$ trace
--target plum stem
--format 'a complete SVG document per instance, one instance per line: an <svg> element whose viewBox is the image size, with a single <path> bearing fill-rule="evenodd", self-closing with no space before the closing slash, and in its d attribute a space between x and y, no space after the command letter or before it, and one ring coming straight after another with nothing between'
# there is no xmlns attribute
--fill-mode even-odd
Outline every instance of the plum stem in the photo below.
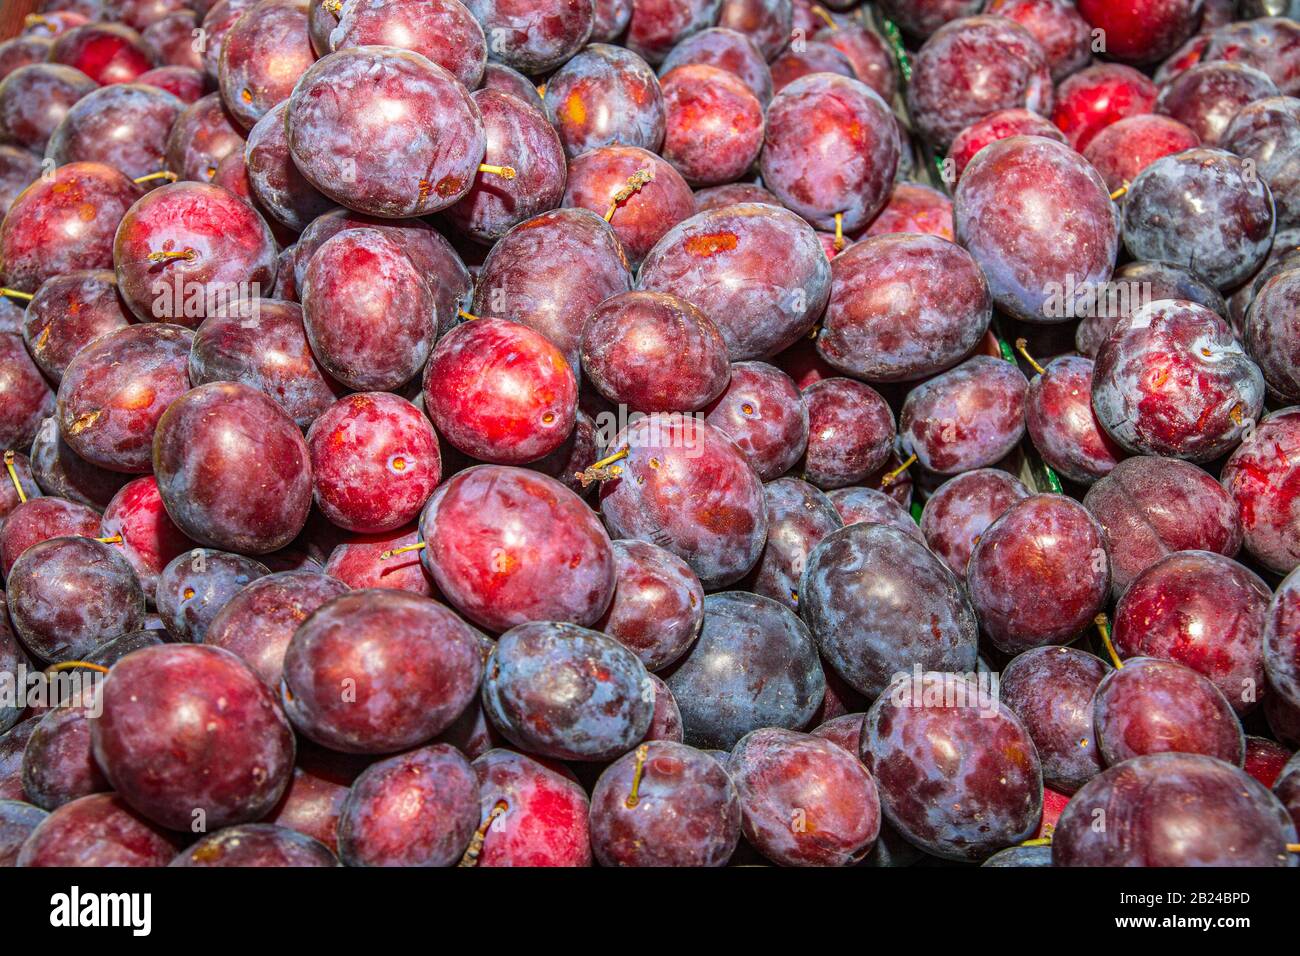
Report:
<svg viewBox="0 0 1300 956"><path fill-rule="evenodd" d="M47 672L51 672L67 670L78 668L87 668L105 674L109 674L109 668L103 666L98 664L80 660L71 660L54 664L47 668Z"/></svg>
<svg viewBox="0 0 1300 956"><path fill-rule="evenodd" d="M1126 183L1110 194L1109 198L1113 201L1118 199L1126 195L1129 189L1129 185Z"/></svg>
<svg viewBox="0 0 1300 956"><path fill-rule="evenodd" d="M912 464L916 463L918 459L916 454L912 454L896 468L883 476L881 480L881 488L887 487L900 477Z"/></svg>
<svg viewBox="0 0 1300 956"><path fill-rule="evenodd" d="M161 179L165 179L171 182L176 182L178 177L175 173L168 170L161 170L132 179L133 183L137 184L141 184Z"/></svg>
<svg viewBox="0 0 1300 956"><path fill-rule="evenodd" d="M34 298L33 294L28 293L5 287L0 287L0 297L15 299L23 301L30 301Z"/></svg>
<svg viewBox="0 0 1300 956"><path fill-rule="evenodd" d="M3 460L5 467L18 495L20 503L26 503L28 499L16 473L14 462L16 453L12 450L6 450L3 455Z"/></svg>
<svg viewBox="0 0 1300 956"><path fill-rule="evenodd" d="M42 25L51 25L49 19L39 14L33 13L27 15L24 19L24 26L28 27Z"/></svg>
<svg viewBox="0 0 1300 956"><path fill-rule="evenodd" d="M1049 836L1045 837L1027 840L1019 844L1019 846L1026 847L1051 846L1052 842L1052 838Z"/></svg>
<svg viewBox="0 0 1300 956"><path fill-rule="evenodd" d="M514 167L505 165L497 165L484 163L479 165L479 171L500 176L508 180L512 180L516 178L516 171Z"/></svg>
<svg viewBox="0 0 1300 956"><path fill-rule="evenodd" d="M646 166L636 171L614 195L604 216L605 221L610 222L619 205L641 190L646 185L654 180L655 172L653 166Z"/></svg>
<svg viewBox="0 0 1300 956"><path fill-rule="evenodd" d="M192 261L198 256L192 248L180 251L174 251L166 250L150 252L147 257L150 262L159 262L171 260L183 259L187 261Z"/></svg>
<svg viewBox="0 0 1300 956"><path fill-rule="evenodd" d="M844 247L843 222L843 212L838 212L834 214L835 228L834 248L837 252L842 250Z"/></svg>
<svg viewBox="0 0 1300 956"><path fill-rule="evenodd" d="M648 745L643 744L636 750L632 782L629 794L625 801L625 806L629 809L635 808L639 802L639 788L643 775L645 762L648 755Z"/></svg>
<svg viewBox="0 0 1300 956"><path fill-rule="evenodd" d="M547 85L548 84L542 83L536 87L539 96L544 97Z"/></svg>
<svg viewBox="0 0 1300 956"><path fill-rule="evenodd" d="M105 544L120 544L123 540L120 533L109 536L93 538L95 541Z"/></svg>
<svg viewBox="0 0 1300 956"><path fill-rule="evenodd" d="M421 550L426 547L426 542L417 542L419 543L399 547L394 549L387 550L380 555L380 560L387 560L391 558L402 554Z"/></svg>
<svg viewBox="0 0 1300 956"><path fill-rule="evenodd" d="M1016 339L1015 344L1017 350L1021 355L1040 376L1045 373L1044 367L1039 364L1027 350L1027 339L1022 337Z"/></svg>
<svg viewBox="0 0 1300 956"><path fill-rule="evenodd" d="M825 22L832 31L837 31L839 28L829 13L821 5L813 4L812 11Z"/></svg>
<svg viewBox="0 0 1300 956"><path fill-rule="evenodd" d="M1287 852L1292 853L1300 853L1300 843L1290 843L1286 845Z"/></svg>
<svg viewBox="0 0 1300 956"><path fill-rule="evenodd" d="M1124 665L1113 644L1108 619L1104 612L1096 616L1094 620L1106 649L1116 668L1121 670Z"/></svg>
<svg viewBox="0 0 1300 956"><path fill-rule="evenodd" d="M480 317L462 309L458 309L458 316L463 319L469 321L474 321L479 319Z"/></svg>
<svg viewBox="0 0 1300 956"><path fill-rule="evenodd" d="M477 865L488 830L495 820L508 810L508 803L504 800L499 800L492 809L476 831L458 866L463 867L472 867Z"/></svg>
<svg viewBox="0 0 1300 956"><path fill-rule="evenodd" d="M575 476L584 488L595 482L600 482L616 478L622 473L623 469L615 463L626 458L630 449L624 448L623 450L599 460L581 472L576 472Z"/></svg>
<svg viewBox="0 0 1300 956"><path fill-rule="evenodd" d="M342 0L325 0L324 6L327 11L336 16L341 12L343 5Z"/></svg>

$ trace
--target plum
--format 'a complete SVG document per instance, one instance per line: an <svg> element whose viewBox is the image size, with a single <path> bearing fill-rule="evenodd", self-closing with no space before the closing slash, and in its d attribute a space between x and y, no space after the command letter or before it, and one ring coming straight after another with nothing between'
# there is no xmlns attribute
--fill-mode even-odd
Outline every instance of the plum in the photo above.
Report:
<svg viewBox="0 0 1300 956"><path fill-rule="evenodd" d="M150 323L123 327L99 337L80 350L64 371L58 394L58 417L61 437L78 456L101 468L130 473L144 473L150 471L153 440L161 416L189 387L187 363L193 336L188 330L171 324Z"/></svg>
<svg viewBox="0 0 1300 956"><path fill-rule="evenodd" d="M1076 348L1085 356L1094 358L1110 333L1139 309L1155 301L1164 299L1187 300L1203 306L1226 318L1230 315L1228 305L1219 291L1183 267L1155 261L1127 262L1118 268L1104 288L1088 290L1081 296L1075 311L1082 314L1075 336Z"/></svg>
<svg viewBox="0 0 1300 956"><path fill-rule="evenodd" d="M55 397L26 350L22 339L17 334L3 333L0 337L0 395L4 400L4 407L0 414L0 444L7 448L26 447L33 441L44 419L56 412Z"/></svg>
<svg viewBox="0 0 1300 956"><path fill-rule="evenodd" d="M817 228L855 231L866 227L887 201L898 163L900 149L897 124L884 101L871 88L857 80L816 73L795 81L780 91L768 106L760 168L765 186L777 194L784 204Z"/></svg>
<svg viewBox="0 0 1300 956"><path fill-rule="evenodd" d="M643 260L637 279L637 289L675 294L696 306L717 325L727 343L732 362L771 356L792 345L809 332L824 308L830 293L831 266L812 227L795 213L766 204L742 203L698 213L669 230Z"/></svg>
<svg viewBox="0 0 1300 956"><path fill-rule="evenodd" d="M486 138L485 166L467 195L446 211L447 219L461 231L480 242L493 243L518 223L561 205L567 174L564 151L560 138L541 110L533 108L507 93L494 90L480 90L471 95L483 120ZM506 178L487 169L508 166L515 174Z"/></svg>
<svg viewBox="0 0 1300 956"><path fill-rule="evenodd" d="M449 866L460 860L477 829L480 809L480 788L473 768L461 753L447 744L435 744L383 760L369 766L355 781L342 808L338 825L339 856L349 866Z"/></svg>
<svg viewBox="0 0 1300 956"><path fill-rule="evenodd" d="M764 728L749 733L735 745L728 765L740 798L743 830L749 842L770 859L787 866L847 866L859 862L869 853L879 834L882 820L879 795L870 773L856 755L825 739L778 728Z"/></svg>
<svg viewBox="0 0 1300 956"><path fill-rule="evenodd" d="M80 701L75 705L53 707L37 720L38 725L23 752L22 776L24 793L34 804L51 811L77 798L111 789L94 760L91 743L91 724L98 715L94 702L94 694L103 687L92 683L89 690L82 692Z"/></svg>
<svg viewBox="0 0 1300 956"><path fill-rule="evenodd" d="M359 391L395 389L410 381L424 366L432 350L436 331L434 294L418 268L396 240L373 228L344 229L327 240L313 253L303 279L301 296L306 334L312 350L323 369L340 382Z"/></svg>
<svg viewBox="0 0 1300 956"><path fill-rule="evenodd" d="M1268 185L1254 170L1254 164L1224 150L1200 147L1160 158L1145 168L1132 183L1123 203L1123 237L1125 247L1133 257L1183 265L1220 290L1232 289L1250 276L1266 258L1274 234L1274 208Z"/></svg>
<svg viewBox="0 0 1300 956"><path fill-rule="evenodd" d="M1211 681L1183 664L1151 657L1132 657L1104 678L1097 688L1092 707L1097 746L1103 759L1110 767L1138 756L1169 752L1205 754L1239 766L1243 765L1245 741L1241 726L1229 702Z"/></svg>
<svg viewBox="0 0 1300 956"><path fill-rule="evenodd" d="M40 808L19 800L0 800L0 867L11 867L16 865L17 858L23 844L37 827L49 814Z"/></svg>
<svg viewBox="0 0 1300 956"><path fill-rule="evenodd" d="M1155 83L1135 68L1115 63L1099 63L1078 72L1062 82L1058 90L1052 118L1056 126L1063 131L1070 146L1082 153L1090 144L1092 139L1111 125L1126 118L1152 113L1157 103L1159 92Z"/></svg>
<svg viewBox="0 0 1300 956"><path fill-rule="evenodd" d="M435 491L420 519L420 532L425 545L421 558L447 600L467 618L497 633L530 621L565 621L584 626L592 625L608 608L615 586L614 558L608 535L597 518L580 498L555 480L534 472L504 466L480 465L458 473Z"/></svg>
<svg viewBox="0 0 1300 956"><path fill-rule="evenodd" d="M195 548L172 559L162 570L158 577L155 593L157 611L169 633L180 640L201 644L213 620L233 597L246 585L271 573L263 564L245 556L207 549Z"/></svg>
<svg viewBox="0 0 1300 956"><path fill-rule="evenodd" d="M1093 485L1084 498L1084 505L1103 526L1111 560L1114 596L1118 597L1142 571L1173 551L1206 550L1232 557L1239 551L1242 541L1242 523L1231 497L1206 472L1181 460L1139 455L1120 462L1110 474Z"/></svg>
<svg viewBox="0 0 1300 956"><path fill-rule="evenodd" d="M789 376L777 368L762 362L736 362L731 366L729 383L721 395L706 409L705 421L731 439L763 481L771 480L788 472L802 456L807 446L809 431L809 414L806 401Z"/></svg>
<svg viewBox="0 0 1300 956"><path fill-rule="evenodd" d="M197 100L184 110L173 126L167 145L166 168L182 179L208 183L212 181L222 160L234 153L243 151L245 147L244 137L237 123L227 111L218 93L212 93Z"/></svg>
<svg viewBox="0 0 1300 956"><path fill-rule="evenodd" d="M0 526L0 574L7 578L17 560L28 548L52 538L70 535L92 537L97 535L101 519L100 513L82 503L73 502L59 497L34 497L14 508Z"/></svg>
<svg viewBox="0 0 1300 956"><path fill-rule="evenodd" d="M608 636L575 625L558 622L534 622L520 625L502 634L488 663L482 689L484 710L494 727L521 749L540 756L579 761L606 761L623 753L645 737L653 715L654 691L642 662L628 648Z"/></svg>
<svg viewBox="0 0 1300 956"><path fill-rule="evenodd" d="M168 866L177 867L332 867L340 865L332 851L316 839L289 828L267 823L251 823L224 828L201 838L172 861Z"/></svg>
<svg viewBox="0 0 1300 956"><path fill-rule="evenodd" d="M1106 40L1105 51L1107 55L1126 62L1145 64L1158 62L1170 54L1194 32L1198 25L1202 5L1193 0L1080 0L1077 4L1078 11L1090 27L1101 31Z"/></svg>
<svg viewBox="0 0 1300 956"><path fill-rule="evenodd" d="M167 142L173 125L185 106L178 98L158 88L139 84L115 84L94 91L78 100L69 110L51 134L46 150L46 156L57 165L78 161L101 162L114 167L132 179L155 173L164 168Z"/></svg>
<svg viewBox="0 0 1300 956"><path fill-rule="evenodd" d="M394 530L415 520L440 480L441 463L436 436L430 423L416 407L398 396L380 392L350 394L325 410L315 421L306 435L311 455L315 502L327 519L342 528L363 533L376 533Z"/></svg>
<svg viewBox="0 0 1300 956"><path fill-rule="evenodd" d="M46 279L74 271L112 268L114 234L127 209L136 201L142 190L117 169L101 163L74 162L54 169L50 175L43 175L14 200L0 226L0 258L6 287L33 294Z"/></svg>
<svg viewBox="0 0 1300 956"><path fill-rule="evenodd" d="M224 189L208 183L178 182L155 189L136 202L124 215L113 244L114 264L119 290L134 314L143 322L165 321L194 328L208 315L251 311L265 290L269 293L276 273L276 247L269 227L253 208Z"/></svg>
<svg viewBox="0 0 1300 956"><path fill-rule="evenodd" d="M765 108L773 96L772 76L766 60L751 38L735 30L722 27L713 27L686 37L673 47L660 66L661 77L679 66L695 64L714 66L734 74L746 84Z"/></svg>
<svg viewBox="0 0 1300 956"><path fill-rule="evenodd" d="M427 598L388 588L345 592L321 605L297 628L285 651L283 666L283 702L289 718L302 734L329 748L347 753L391 753L424 743L443 731L473 699L482 674L482 661L472 629L449 609Z"/></svg>
<svg viewBox="0 0 1300 956"><path fill-rule="evenodd" d="M683 40L700 31L717 25L723 0L641 0L635 4L624 41L628 47L652 64L659 64L671 49Z"/></svg>
<svg viewBox="0 0 1300 956"><path fill-rule="evenodd" d="M984 9L987 14L1002 16L1015 20L1031 34L1043 49L1053 80L1057 82L1088 65L1091 59L1093 38L1089 25L1070 0L991 0Z"/></svg>
<svg viewBox="0 0 1300 956"><path fill-rule="evenodd" d="M148 818L171 829L205 829L258 820L273 808L289 782L294 756L292 728L271 693L248 666L227 650L200 645L168 645L139 649L118 661L103 688L103 714L91 724L95 758L120 797Z"/></svg>
<svg viewBox="0 0 1300 956"><path fill-rule="evenodd" d="M946 149L959 132L986 115L1001 109L1024 108L1044 115L1052 113L1053 89L1046 55L1032 35L1018 23L1005 17L973 16L948 22L931 34L914 59L912 80L907 89L907 104L919 134L937 148Z"/></svg>
<svg viewBox="0 0 1300 956"><path fill-rule="evenodd" d="M1226 323L1210 310L1191 302L1163 300L1145 305L1114 330L1098 352L1092 380L1092 404L1101 425L1115 442L1132 453L1175 457L1197 462L1208 462L1232 450L1258 419L1264 402L1264 379L1259 369L1240 346Z"/></svg>
<svg viewBox="0 0 1300 956"><path fill-rule="evenodd" d="M1281 803L1269 791L1238 768L1204 755L1166 753L1140 757L1111 768L1092 780L1070 801L1055 830L1052 845L1053 866L1289 866L1286 844L1295 840L1295 828Z"/></svg>
<svg viewBox="0 0 1300 956"><path fill-rule="evenodd" d="M145 612L144 593L129 563L114 547L86 537L53 537L25 549L11 567L6 580L9 611L15 631L26 649L37 657L56 663L81 658L107 639L142 627ZM72 600L75 595L95 594L95 602Z"/></svg>
<svg viewBox="0 0 1300 956"><path fill-rule="evenodd" d="M984 5L985 0L879 0L880 11L913 38L925 40L948 22L977 14ZM839 8L833 3L832 8Z"/></svg>
<svg viewBox="0 0 1300 956"><path fill-rule="evenodd" d="M682 656L698 636L703 621L705 596L699 580L682 559L651 543L634 540L612 541L615 564L615 589L608 609L594 627L628 647L651 672L667 667Z"/></svg>
<svg viewBox="0 0 1300 956"><path fill-rule="evenodd" d="M899 421L899 433L905 450L913 454L925 469L944 476L993 465L1014 449L1024 434L1024 408L1028 382L1015 364L987 356L978 355L912 389L905 400Z"/></svg>
<svg viewBox="0 0 1300 956"><path fill-rule="evenodd" d="M1261 71L1239 63L1221 62L1202 62L1171 80L1162 88L1154 110L1180 121L1195 132L1206 146L1220 146L1228 126L1242 108L1258 100L1279 96L1278 90L1269 77Z"/></svg>
<svg viewBox="0 0 1300 956"><path fill-rule="evenodd" d="M524 755L502 749L493 749L475 759L472 764L480 787L480 825L461 864L468 866L548 866L587 867L593 862L588 819L590 807L586 792L571 778Z"/></svg>
<svg viewBox="0 0 1300 956"><path fill-rule="evenodd" d="M376 45L413 50L453 74L466 88L472 90L480 85L487 62L487 45L483 29L473 13L457 0L387 0L383 3L345 3L337 12L338 19L328 36L329 52Z"/></svg>
<svg viewBox="0 0 1300 956"><path fill-rule="evenodd" d="M757 158L763 144L764 108L748 86L736 75L714 66L696 64L678 67L664 75L662 85L665 108L664 158L677 169L689 184L710 185L729 182L743 175Z"/></svg>
<svg viewBox="0 0 1300 956"><path fill-rule="evenodd" d="M1123 450L1112 441L1097 419L1091 401L1094 364L1092 360L1081 356L1067 355L1054 359L1031 380L1025 399L1026 429L1035 447L1045 462L1064 478L1088 486L1108 474L1124 456Z"/></svg>
<svg viewBox="0 0 1300 956"><path fill-rule="evenodd" d="M25 867L165 867L177 852L176 838L137 813L116 793L99 793L82 797L65 804L44 818L27 839L17 857L16 865Z"/></svg>
<svg viewBox="0 0 1300 956"><path fill-rule="evenodd" d="M726 770L710 754L676 742L654 740L613 762L601 775L592 792L590 815L591 846L601 866L724 866L730 858L741 835L741 810L737 790Z"/></svg>
<svg viewBox="0 0 1300 956"><path fill-rule="evenodd" d="M937 237L920 235L888 235L865 239L834 259L829 302L816 340L818 353L832 365L847 374L872 382L912 381L944 371L970 354L988 329L992 308L988 284L975 259L962 248Z"/></svg>
<svg viewBox="0 0 1300 956"><path fill-rule="evenodd" d="M1242 343L1250 357L1258 364L1269 392L1285 403L1300 402L1300 372L1296 371L1300 357L1300 328L1295 319L1295 304L1300 283L1300 271L1287 267L1269 277L1259 286L1247 312Z"/></svg>
<svg viewBox="0 0 1300 956"><path fill-rule="evenodd" d="M244 661L273 692L279 693L285 652L299 626L320 607L350 590L347 585L326 575L308 570L291 570L257 576L229 597L213 615L201 639L204 644L232 652Z"/></svg>
<svg viewBox="0 0 1300 956"><path fill-rule="evenodd" d="M135 572L148 602L154 602L158 579L165 566L175 558L193 547L194 543L180 531L168 516L158 490L157 481L151 476L142 476L131 481L122 487L105 508L100 530L103 539L119 547Z"/></svg>
<svg viewBox="0 0 1300 956"><path fill-rule="evenodd" d="M767 529L761 482L736 446L725 435L696 417L656 414L635 420L614 439L613 447L627 453L604 474L600 495L601 514L614 537L646 539L685 559L708 591L739 581L759 560Z"/></svg>
<svg viewBox="0 0 1300 956"><path fill-rule="evenodd" d="M982 628L997 648L1012 655L1042 645L1069 643L1089 626L1107 602L1110 590L1110 567L1103 527L1083 505L1062 495L1038 494L1016 501L982 533L972 552L966 574L967 587Z"/></svg>
<svg viewBox="0 0 1300 956"><path fill-rule="evenodd" d="M748 581L752 592L777 601L798 612L800 582L808 555L826 535L840 528L843 522L830 499L808 482L793 478L782 478L766 484L764 488L768 528L767 541L763 552Z"/></svg>
<svg viewBox="0 0 1300 956"><path fill-rule="evenodd" d="M563 202L566 207L585 208L604 216L623 245L634 268L670 229L694 213L694 201L689 186L676 169L662 158L639 147L613 145L594 148L570 160Z"/></svg>
<svg viewBox="0 0 1300 956"><path fill-rule="evenodd" d="M1293 464L1300 441L1300 409L1288 408L1269 414L1259 426L1244 436L1242 443L1224 465L1221 474L1222 484L1236 506L1247 550L1263 565L1276 573L1287 574L1300 563L1300 544L1295 531L1300 518L1296 490L1300 475Z"/></svg>
<svg viewBox="0 0 1300 956"><path fill-rule="evenodd" d="M995 304L1015 318L1034 323L1056 323L1072 318L1057 307L1059 298L1073 289L1099 286L1110 278L1118 250L1121 220L1099 173L1068 146L1039 136L1014 136L989 145L972 160L957 185L953 210L957 241L964 245L983 269Z"/></svg>
<svg viewBox="0 0 1300 956"><path fill-rule="evenodd" d="M42 284L29 304L22 320L22 336L31 356L46 377L57 384L74 356L96 338L130 324L131 314L119 297L114 274L106 270L81 270L49 278Z"/></svg>
<svg viewBox="0 0 1300 956"><path fill-rule="evenodd" d="M893 233L913 233L936 236L951 242L954 238L952 201L944 194L929 186L904 182L895 183L887 202L865 232L859 234L858 238L881 236Z"/></svg>
<svg viewBox="0 0 1300 956"><path fill-rule="evenodd" d="M594 25L594 5L586 0L471 0L466 5L483 28L490 57L529 75L545 73L566 62L586 44Z"/></svg>
<svg viewBox="0 0 1300 956"><path fill-rule="evenodd" d="M1104 769L1094 732L1093 702L1098 686L1112 668L1097 657L1076 648L1049 646L1030 649L1016 656L1003 669L999 681L1002 702L1021 719L1034 742L1041 761L1045 785L1066 794L1072 794Z"/></svg>
<svg viewBox="0 0 1300 956"><path fill-rule="evenodd" d="M1097 132L1082 151L1083 155L1097 170L1112 193L1126 187L1146 168L1157 159L1199 146L1201 142L1198 135L1182 123L1171 117L1153 114L1140 114L1119 119Z"/></svg>
<svg viewBox="0 0 1300 956"><path fill-rule="evenodd" d="M855 523L826 535L808 556L800 588L800 612L827 663L854 689L870 698L882 693L895 675L915 667L965 673L975 671L978 630L974 613L955 575L915 538L886 524Z"/></svg>
<svg viewBox="0 0 1300 956"><path fill-rule="evenodd" d="M1135 578L1117 604L1114 622L1114 646L1123 657L1142 656L1172 660L1194 669L1214 683L1239 715L1252 710L1264 691L1264 635L1271 592L1263 580L1243 566L1223 555L1205 551L1180 551L1160 559Z"/></svg>
<svg viewBox="0 0 1300 956"><path fill-rule="evenodd" d="M809 430L803 469L805 478L820 488L825 489L859 484L885 464L893 448L895 425L892 411L883 397L868 385L844 377L830 377L804 388L803 398L808 410Z"/></svg>
<svg viewBox="0 0 1300 956"><path fill-rule="evenodd" d="M171 404L159 422L154 438L153 461L159 490L170 517L183 532L200 544L245 554L265 554L284 547L303 529L310 508L312 479L308 446L291 418L271 399L246 385L230 382L216 382L191 389Z"/></svg>
<svg viewBox="0 0 1300 956"><path fill-rule="evenodd" d="M790 609L768 598L742 591L712 593L704 599L704 620L699 639L666 679L680 709L686 742L702 748L730 748L745 734L762 727L801 728L812 720L824 696L826 683L815 645L806 625Z"/></svg>
<svg viewBox="0 0 1300 956"><path fill-rule="evenodd" d="M1300 706L1300 575L1293 571L1279 586L1268 609L1263 641L1263 661L1270 687L1293 706Z"/></svg>
<svg viewBox="0 0 1300 956"><path fill-rule="evenodd" d="M382 217L422 216L447 208L469 193L484 155L486 139L479 111L466 90L452 74L417 53L390 47L365 47L335 52L314 63L299 79L288 102L287 125L292 158L306 179L323 193L350 209Z"/></svg>
<svg viewBox="0 0 1300 956"><path fill-rule="evenodd" d="M945 164L950 161L952 167L946 171L953 181L959 179L966 167L978 152L989 144L1018 135L1041 136L1063 143L1067 142L1066 137L1052 120L1032 111L1020 108L1013 108L990 113L961 130L954 138L949 148Z"/></svg>
<svg viewBox="0 0 1300 956"><path fill-rule="evenodd" d="M592 149L617 144L657 151L663 142L665 131L665 104L659 82L650 66L632 50L595 42L569 60L547 80L544 102L569 157L575 157Z"/></svg>
<svg viewBox="0 0 1300 956"><path fill-rule="evenodd" d="M302 308L297 303L271 299L257 300L255 308L235 310L206 318L195 332L188 363L190 382L195 386L220 381L239 382L261 391L281 406L300 428L308 428L335 400L342 387L325 373L313 354L306 334Z"/></svg>
<svg viewBox="0 0 1300 956"><path fill-rule="evenodd" d="M472 309L479 315L506 315L543 334L561 350L571 365L577 366L583 325L597 305L610 296L633 288L627 254L609 224L590 210L566 208L543 213L515 226L495 244L481 267Z"/></svg>
<svg viewBox="0 0 1300 956"><path fill-rule="evenodd" d="M242 155L249 187L259 208L265 210L280 225L299 233L319 216L334 208L334 203L311 184L299 171L291 157L286 128L287 102L282 101L269 109L251 129ZM232 161L229 155L221 164Z"/></svg>
<svg viewBox="0 0 1300 956"><path fill-rule="evenodd" d="M1043 806L1042 770L1032 738L1017 716L970 679L942 673L900 679L878 697L867 714L862 731L861 758L876 783L885 817L906 839L927 852L945 859L975 861L1028 838L1037 829Z"/></svg>

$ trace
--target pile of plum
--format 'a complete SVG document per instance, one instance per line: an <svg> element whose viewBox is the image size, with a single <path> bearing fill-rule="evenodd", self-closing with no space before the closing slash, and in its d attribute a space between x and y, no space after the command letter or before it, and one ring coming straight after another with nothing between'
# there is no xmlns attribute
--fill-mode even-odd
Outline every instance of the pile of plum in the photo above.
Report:
<svg viewBox="0 0 1300 956"><path fill-rule="evenodd" d="M0 55L0 866L253 866L1190 865L1290 866L1300 856L1300 273L1300 23L1255 0L43 0Z"/></svg>

